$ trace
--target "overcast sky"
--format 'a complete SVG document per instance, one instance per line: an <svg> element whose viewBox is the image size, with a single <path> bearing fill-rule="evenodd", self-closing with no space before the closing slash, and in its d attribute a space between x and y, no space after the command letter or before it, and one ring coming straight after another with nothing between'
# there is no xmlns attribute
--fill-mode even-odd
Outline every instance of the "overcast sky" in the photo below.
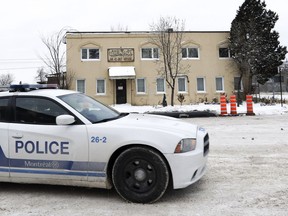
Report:
<svg viewBox="0 0 288 216"><path fill-rule="evenodd" d="M1 0L0 15L0 45L1 49L0 56L0 74L5 74L9 73L13 74L16 84L20 81L28 83L35 82L35 78L37 69L44 65L41 61L39 57L47 53L46 49L41 41L42 36L46 37L66 27L80 31L109 31L113 28L117 31L118 25L130 31L137 31L150 30L149 25L158 21L160 17L172 16L185 21L185 30L196 31L230 31L231 23L235 17L237 11L245 0L174 0L176 1L168 0ZM266 8L275 12L279 15L279 19L274 29L279 32L281 45L288 46L288 21L287 2L284 0L266 0Z"/></svg>

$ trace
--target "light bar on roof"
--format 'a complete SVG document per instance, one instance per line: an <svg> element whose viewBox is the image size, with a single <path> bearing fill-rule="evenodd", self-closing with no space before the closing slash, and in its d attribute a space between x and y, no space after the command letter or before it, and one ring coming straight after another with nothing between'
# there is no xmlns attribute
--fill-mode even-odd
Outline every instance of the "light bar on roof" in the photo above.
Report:
<svg viewBox="0 0 288 216"><path fill-rule="evenodd" d="M10 86L10 92L12 92L21 91L21 92L34 90L39 89L58 89L58 85L56 84L13 84L11 85Z"/></svg>

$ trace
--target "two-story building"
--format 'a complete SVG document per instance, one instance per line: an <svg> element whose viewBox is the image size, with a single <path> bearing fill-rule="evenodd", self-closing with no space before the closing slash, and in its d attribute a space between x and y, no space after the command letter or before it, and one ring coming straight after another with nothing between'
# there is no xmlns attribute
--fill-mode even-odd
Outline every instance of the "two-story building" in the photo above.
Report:
<svg viewBox="0 0 288 216"><path fill-rule="evenodd" d="M161 72L161 51L149 40L154 32L135 32L67 32L66 36L67 58L67 76L74 78L70 88L82 92L99 100L106 104L117 104L128 103L134 105L156 105L162 103L165 93L168 104L170 104L170 96L171 90L167 84ZM229 32L225 31L209 32L200 32L184 31L182 42L182 56L181 63L184 67L189 69L183 73L180 71L176 80L175 97L174 104L179 104L177 97L180 93L184 95L185 99L183 104L188 104L202 102L212 102L214 98L219 99L219 95L224 92L229 96L234 90L238 79L239 81L237 70L230 56L228 48L228 42Z"/></svg>

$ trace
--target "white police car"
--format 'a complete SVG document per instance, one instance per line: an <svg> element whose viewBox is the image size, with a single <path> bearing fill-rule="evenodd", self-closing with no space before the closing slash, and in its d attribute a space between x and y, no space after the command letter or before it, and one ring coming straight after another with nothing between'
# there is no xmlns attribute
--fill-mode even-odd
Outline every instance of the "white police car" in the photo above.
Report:
<svg viewBox="0 0 288 216"><path fill-rule="evenodd" d="M204 174L209 150L209 138L204 129L174 118L145 114L136 114L120 113L106 106L83 94L74 91L55 89L42 89L52 87L47 85L12 85L10 92L0 92L0 181L5 182L52 184L92 187L110 188L114 186L117 192L125 199L132 202L150 203L159 199L170 185L175 189L187 187L201 178Z"/></svg>

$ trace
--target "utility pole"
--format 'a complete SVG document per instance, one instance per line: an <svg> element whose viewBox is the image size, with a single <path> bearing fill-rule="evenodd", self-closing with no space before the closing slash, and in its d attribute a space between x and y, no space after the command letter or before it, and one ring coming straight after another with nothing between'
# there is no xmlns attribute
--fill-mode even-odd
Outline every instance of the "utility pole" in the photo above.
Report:
<svg viewBox="0 0 288 216"><path fill-rule="evenodd" d="M280 65L278 68L278 70L280 77L280 95L281 107L283 107L282 92L282 69Z"/></svg>

